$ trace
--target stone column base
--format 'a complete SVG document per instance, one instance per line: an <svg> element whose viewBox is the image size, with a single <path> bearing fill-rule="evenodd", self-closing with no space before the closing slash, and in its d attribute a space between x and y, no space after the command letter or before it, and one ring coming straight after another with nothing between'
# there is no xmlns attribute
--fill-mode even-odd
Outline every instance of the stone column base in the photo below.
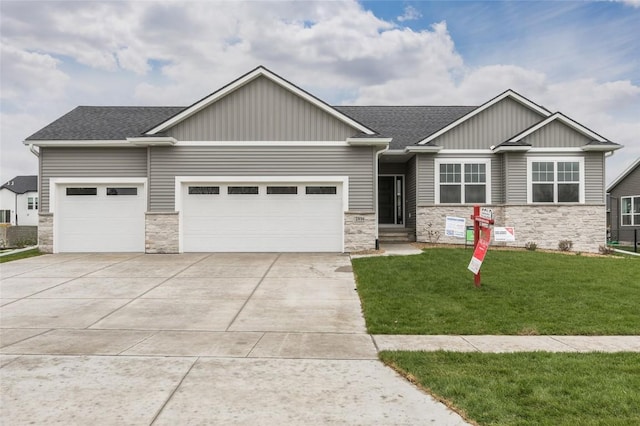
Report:
<svg viewBox="0 0 640 426"><path fill-rule="evenodd" d="M53 253L53 213L39 213L38 233L38 246L40 251L44 253Z"/></svg>
<svg viewBox="0 0 640 426"><path fill-rule="evenodd" d="M162 253L171 254L179 253L179 212L145 212L145 253L160 254Z"/></svg>
<svg viewBox="0 0 640 426"><path fill-rule="evenodd" d="M344 212L344 248L345 252L351 252L375 249L375 245L377 226L375 212Z"/></svg>

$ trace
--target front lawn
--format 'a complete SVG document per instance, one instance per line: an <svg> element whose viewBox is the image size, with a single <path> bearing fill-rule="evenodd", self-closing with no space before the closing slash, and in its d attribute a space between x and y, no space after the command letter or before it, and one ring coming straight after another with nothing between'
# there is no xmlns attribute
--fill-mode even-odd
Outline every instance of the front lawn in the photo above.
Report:
<svg viewBox="0 0 640 426"><path fill-rule="evenodd" d="M42 255L38 248L33 248L35 249L28 250L13 254L9 254L5 256L0 257L0 263L3 263L21 259Z"/></svg>
<svg viewBox="0 0 640 426"><path fill-rule="evenodd" d="M440 400L447 403L468 419L484 425L639 425L640 420L640 355L635 353L615 353L559 354L538 352L530 353L495 354L437 352L381 352L381 359L396 369Z"/></svg>
<svg viewBox="0 0 640 426"><path fill-rule="evenodd" d="M482 288L473 287L473 274L466 269L472 254L471 249L453 248L435 248L426 250L421 255L360 258L352 260L368 330L372 334L491 334L516 335L537 334L560 335L640 335L640 262L638 258L616 257L595 257L524 251L489 250L482 268Z"/></svg>

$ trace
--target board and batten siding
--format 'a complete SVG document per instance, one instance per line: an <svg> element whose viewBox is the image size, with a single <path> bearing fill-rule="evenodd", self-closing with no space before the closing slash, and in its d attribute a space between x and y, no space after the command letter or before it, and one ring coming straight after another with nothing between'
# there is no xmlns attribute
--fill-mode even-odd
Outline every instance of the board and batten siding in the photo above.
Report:
<svg viewBox="0 0 640 426"><path fill-rule="evenodd" d="M375 155L372 147L325 146L228 146L224 147L196 146L177 146L173 147L152 147L150 153L150 211L175 211L175 176L349 176L349 210L364 211L374 211L374 167Z"/></svg>
<svg viewBox="0 0 640 426"><path fill-rule="evenodd" d="M344 141L349 137L355 135L358 131L302 98L265 77L259 77L232 92L167 130L168 135L182 141Z"/></svg>
<svg viewBox="0 0 640 426"><path fill-rule="evenodd" d="M556 148L579 147L583 146L592 141L592 139L574 130L568 126L556 120L546 125L523 139L523 142L527 143L536 148Z"/></svg>
<svg viewBox="0 0 640 426"><path fill-rule="evenodd" d="M466 162L473 162L473 158L479 161L487 160L487 157L474 157L467 155L441 155L435 156L431 155L417 154L417 183L418 187L417 194L417 203L419 206L436 204L435 197L435 175L438 171L435 168L435 160L447 162L449 160L454 163L463 160ZM491 204L497 204L502 203L504 198L503 173L503 167L501 157L494 156L489 158L491 161L490 169L486 171L490 173L491 181Z"/></svg>
<svg viewBox="0 0 640 426"><path fill-rule="evenodd" d="M49 178L76 178L81 177L85 178L110 177L147 177L147 148L40 148L40 184L41 188L40 197L40 212L49 212L50 200Z"/></svg>
<svg viewBox="0 0 640 426"><path fill-rule="evenodd" d="M435 139L433 143L446 149L488 149L493 145L498 145L540 121L544 117L510 98L506 98L474 116Z"/></svg>

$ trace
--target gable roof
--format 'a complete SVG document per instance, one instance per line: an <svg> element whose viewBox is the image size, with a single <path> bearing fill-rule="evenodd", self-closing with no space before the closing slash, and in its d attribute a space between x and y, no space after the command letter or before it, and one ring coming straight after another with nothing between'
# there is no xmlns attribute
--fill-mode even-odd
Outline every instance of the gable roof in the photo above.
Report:
<svg viewBox="0 0 640 426"><path fill-rule="evenodd" d="M145 132L146 135L155 135L162 132L202 110L230 93L260 77L265 77L289 91L304 99L335 118L367 135L374 135L377 133L361 123L346 115L321 100L262 66L259 66L253 70L181 111L168 119L154 126Z"/></svg>
<svg viewBox="0 0 640 426"><path fill-rule="evenodd" d="M7 189L17 194L23 194L27 192L38 192L38 177L35 175L28 175L26 176L17 176L3 184L0 189Z"/></svg>
<svg viewBox="0 0 640 426"><path fill-rule="evenodd" d="M610 192L629 175L637 169L640 165L640 157L639 157L633 162L632 162L630 166L626 169L607 187L606 192Z"/></svg>
<svg viewBox="0 0 640 426"><path fill-rule="evenodd" d="M168 118L185 109L185 107L151 107L129 106L79 106L27 138L26 141L49 140L124 140L128 137L140 136L150 127Z"/></svg>
<svg viewBox="0 0 640 426"><path fill-rule="evenodd" d="M506 98L509 98L516 101L534 111L546 117L552 114L551 112L514 91L509 89L456 120L452 122L418 142L419 145L429 144L436 138L456 127Z"/></svg>
<svg viewBox="0 0 640 426"><path fill-rule="evenodd" d="M380 134L392 138L389 149L403 149L409 145L413 145L426 137L478 107L472 106L335 106L336 109L366 125Z"/></svg>

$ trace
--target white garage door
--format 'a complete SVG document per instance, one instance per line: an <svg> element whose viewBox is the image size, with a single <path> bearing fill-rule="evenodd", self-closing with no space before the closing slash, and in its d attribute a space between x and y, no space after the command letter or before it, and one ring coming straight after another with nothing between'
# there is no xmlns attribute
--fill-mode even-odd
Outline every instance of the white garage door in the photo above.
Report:
<svg viewBox="0 0 640 426"><path fill-rule="evenodd" d="M343 226L342 185L338 183L241 183L189 183L182 186L183 209L182 214L183 249L187 252L209 252L232 251L253 252L304 251L343 252Z"/></svg>
<svg viewBox="0 0 640 426"><path fill-rule="evenodd" d="M54 218L56 222L57 239L56 252L144 252L146 197L143 184L87 184L57 185L57 203Z"/></svg>

